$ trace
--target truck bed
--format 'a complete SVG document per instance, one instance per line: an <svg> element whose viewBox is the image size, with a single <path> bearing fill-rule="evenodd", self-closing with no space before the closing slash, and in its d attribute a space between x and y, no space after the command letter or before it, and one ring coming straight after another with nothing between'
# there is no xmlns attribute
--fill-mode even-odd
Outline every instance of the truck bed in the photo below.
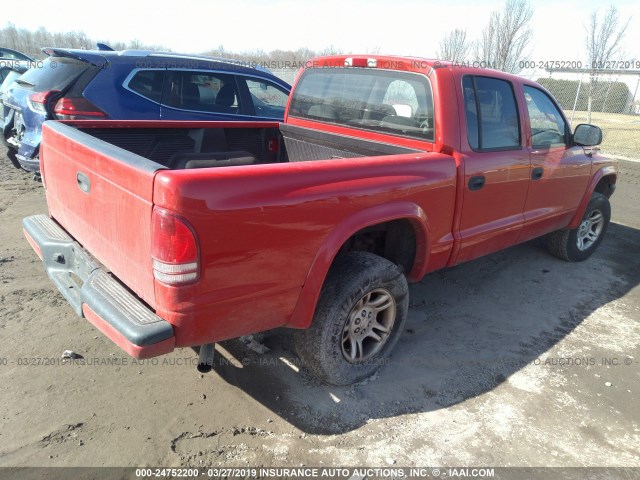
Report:
<svg viewBox="0 0 640 480"><path fill-rule="evenodd" d="M95 138L133 153L169 169L201 168L334 159L339 158L368 157L408 153L421 151L394 145L349 137L283 124L278 125L241 127L225 125L217 126L215 121L206 126L193 128L136 128L126 123L105 128L101 125L93 125L77 129Z"/></svg>
<svg viewBox="0 0 640 480"><path fill-rule="evenodd" d="M309 320L314 298L300 297L303 287L323 280L332 258L349 237L370 224L401 218L410 219L425 236L427 228L432 239L429 246L420 240L415 246L419 260L406 274L415 281L427 272L446 265L453 242L451 231L456 188L456 164L451 156L272 123L77 121L72 124L46 122L43 132L42 168L50 216L114 278L140 298L161 319L173 325L176 346L198 345L285 325L301 327ZM198 282L177 288L153 280L151 216L158 209L184 219L193 228L199 244L200 274Z"/></svg>

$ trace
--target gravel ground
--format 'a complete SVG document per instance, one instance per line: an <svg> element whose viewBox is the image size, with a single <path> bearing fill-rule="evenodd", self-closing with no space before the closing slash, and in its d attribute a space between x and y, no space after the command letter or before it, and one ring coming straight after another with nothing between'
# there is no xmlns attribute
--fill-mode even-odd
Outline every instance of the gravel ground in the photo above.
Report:
<svg viewBox="0 0 640 480"><path fill-rule="evenodd" d="M347 388L325 387L306 375L292 349L289 331L277 331L253 340L220 343L216 371L202 376L195 369L196 354L190 349L180 349L167 356L136 363L90 325L76 316L46 277L41 263L22 236L20 220L25 216L46 211L42 185L0 158L0 339L0 466L373 466L640 466L640 163L622 162L618 189L613 198L613 224L595 256L581 264L567 264L548 255L538 240L429 276L411 287L411 307L406 329L390 364L368 382ZM84 362L59 362L62 351L71 349L84 357Z"/></svg>

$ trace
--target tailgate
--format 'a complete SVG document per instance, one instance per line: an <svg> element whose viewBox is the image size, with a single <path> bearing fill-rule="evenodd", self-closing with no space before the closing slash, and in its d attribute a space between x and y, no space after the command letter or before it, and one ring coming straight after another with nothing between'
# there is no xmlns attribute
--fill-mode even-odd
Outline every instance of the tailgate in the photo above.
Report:
<svg viewBox="0 0 640 480"><path fill-rule="evenodd" d="M127 286L155 309L154 286L151 253L151 224L153 183L155 172L164 167L149 160L86 134L71 126L58 122L46 122L43 127L43 140L41 146L41 167L46 190L46 196L50 214L69 234Z"/></svg>

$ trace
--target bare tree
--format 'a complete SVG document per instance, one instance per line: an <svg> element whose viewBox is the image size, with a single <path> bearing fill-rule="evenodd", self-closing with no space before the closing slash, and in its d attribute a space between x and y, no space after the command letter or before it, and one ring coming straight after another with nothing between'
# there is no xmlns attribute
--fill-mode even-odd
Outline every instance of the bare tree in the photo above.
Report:
<svg viewBox="0 0 640 480"><path fill-rule="evenodd" d="M0 38L2 39L2 44L7 46L9 48L16 50L18 50L20 46L19 43L19 35L18 31L13 23L8 23L6 27L2 30L2 34Z"/></svg>
<svg viewBox="0 0 640 480"><path fill-rule="evenodd" d="M128 42L128 48L131 49L143 49L144 47L144 45L142 41L136 38L133 39Z"/></svg>
<svg viewBox="0 0 640 480"><path fill-rule="evenodd" d="M11 48L32 56L35 58L43 58L42 47L51 47L85 49L91 49L96 47L95 41L88 37L86 33L82 31L59 32L55 33L50 32L43 27L40 27L36 30L30 30L22 28L16 28L14 24L9 23L4 27L0 27L0 46ZM129 48L138 48L148 50L161 50L168 51L166 47L154 45L145 45L140 40L134 39L129 44ZM117 42L113 43L104 39L101 43L111 44L117 50L122 50L127 48L125 42Z"/></svg>
<svg viewBox="0 0 640 480"><path fill-rule="evenodd" d="M343 53L342 49L340 49L331 44L330 46L320 51L320 55L339 55Z"/></svg>
<svg viewBox="0 0 640 480"><path fill-rule="evenodd" d="M591 15L590 23L587 32L586 44L589 62L593 68L603 68L596 66L607 61L616 60L621 51L621 42L625 35L631 19L628 19L625 24L621 24L618 11L616 7L611 5L608 9L601 23L598 20L598 11L594 10Z"/></svg>
<svg viewBox="0 0 640 480"><path fill-rule="evenodd" d="M454 29L444 36L444 38L440 41L437 53L437 58L454 62L460 62L466 59L469 52L469 45L466 39L466 30L458 29Z"/></svg>
<svg viewBox="0 0 640 480"><path fill-rule="evenodd" d="M251 51L237 52L233 52L225 49L223 44L214 49L205 50L204 55L211 56L229 58L257 64L267 65L271 68L297 68L292 65L301 65L308 60L314 57L330 54L342 53L334 46L330 46L321 51L312 50L307 48L300 48L294 51L290 50L282 50L278 49L267 52L261 49Z"/></svg>
<svg viewBox="0 0 640 480"><path fill-rule="evenodd" d="M616 6L610 5L600 23L599 19L599 15L597 10L592 11L589 25L587 28L586 45L589 65L591 69L589 86L588 107L588 115L587 122L591 124L592 98L598 76L598 69L603 69L608 61L616 61L621 54L621 43L625 35L631 19L628 19L625 23L621 23Z"/></svg>
<svg viewBox="0 0 640 480"><path fill-rule="evenodd" d="M490 67L511 73L517 73L521 70L520 61L526 48L530 43L533 34L530 25L533 14L533 9L527 0L507 0L503 11L492 11L488 25L483 29L481 38L476 45L475 53L476 59L483 62Z"/></svg>

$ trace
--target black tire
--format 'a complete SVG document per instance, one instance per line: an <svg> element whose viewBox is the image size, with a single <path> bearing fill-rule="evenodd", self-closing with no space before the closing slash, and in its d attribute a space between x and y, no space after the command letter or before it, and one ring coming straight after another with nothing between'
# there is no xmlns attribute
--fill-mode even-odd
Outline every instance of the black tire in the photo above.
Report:
<svg viewBox="0 0 640 480"><path fill-rule="evenodd" d="M311 327L306 330L297 330L294 335L296 349L305 366L318 378L326 383L334 385L348 385L367 378L388 362L389 354L399 339L407 317L409 298L407 282L400 268L384 258L365 252L354 252L336 259L328 274L319 299ZM366 324L367 336L364 327L358 335L365 336L358 341L352 339L358 326ZM382 307L389 305L380 311L372 311L377 301ZM378 327L389 325L387 334ZM379 341L370 336L371 331L379 337ZM363 357L348 359L347 355ZM369 312L366 318L365 311Z"/></svg>
<svg viewBox="0 0 640 480"><path fill-rule="evenodd" d="M555 256L561 259L572 262L576 262L585 260L591 256L601 242L606 232L611 216L611 209L609 201L607 197L601 193L595 192L591 198L579 227L571 230L566 229L553 232L547 236L547 249ZM597 217L599 213L603 222L596 229L596 222L588 223ZM588 232L592 237L587 245L585 235Z"/></svg>

